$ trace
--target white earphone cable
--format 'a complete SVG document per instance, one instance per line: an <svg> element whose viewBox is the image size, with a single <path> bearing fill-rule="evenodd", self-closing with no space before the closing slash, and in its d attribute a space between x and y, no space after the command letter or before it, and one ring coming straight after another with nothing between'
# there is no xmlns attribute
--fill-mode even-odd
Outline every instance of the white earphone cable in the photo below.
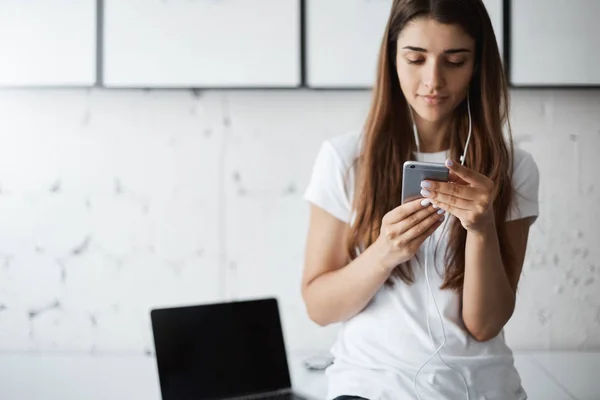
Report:
<svg viewBox="0 0 600 400"><path fill-rule="evenodd" d="M429 279L428 274L429 249L431 241L431 237L427 237L425 245L425 275L429 294L427 297L427 308L426 313L428 334L435 351L418 370L414 377L413 383L415 392L419 400L422 400L419 393L417 385L417 378L422 369L437 355L440 360L449 368L458 373L461 377L464 383L466 390L466 399L470 399L468 384L464 376L457 370L449 365L442 357L440 352L447 340L442 316L434 296ZM443 336L442 344L436 348L436 344L431 331L429 320L429 311L430 299L432 299L439 318ZM472 120L469 96L467 93L468 127L468 135L464 151L460 158L461 165L464 165L465 158L472 132ZM412 109L409 105L410 112L413 123L413 130L417 147L417 151L420 152L420 148L417 130L413 114ZM448 218L445 219L443 231L445 229Z"/></svg>
<svg viewBox="0 0 600 400"><path fill-rule="evenodd" d="M467 99L468 121L468 135L463 153L460 158L461 165L464 165L465 160L465 156L470 142L472 130L472 121L470 103L469 95L467 92Z"/></svg>

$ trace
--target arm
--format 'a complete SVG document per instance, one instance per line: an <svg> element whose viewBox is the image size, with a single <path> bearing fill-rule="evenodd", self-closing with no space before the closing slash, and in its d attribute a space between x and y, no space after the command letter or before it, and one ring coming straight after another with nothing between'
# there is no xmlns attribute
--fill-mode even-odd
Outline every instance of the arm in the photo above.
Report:
<svg viewBox="0 0 600 400"><path fill-rule="evenodd" d="M379 257L374 253L372 246L351 262L347 262L345 247L345 239L348 234L349 226L318 207L311 205L310 223L307 241L304 271L302 282L302 294L309 316L313 321L322 326L348 319L355 315L363 309L387 279L391 271L383 267L380 263Z"/></svg>
<svg viewBox="0 0 600 400"><path fill-rule="evenodd" d="M525 256L531 217L507 223L507 236L515 257L515 265L504 265L501 256L498 237L494 223L490 224L480 232L468 232L465 251L465 269L462 317L467 328L473 337L479 341L487 341L498 335L513 314L516 298L516 291Z"/></svg>
<svg viewBox="0 0 600 400"><path fill-rule="evenodd" d="M432 199L433 203L458 218L467 232L465 251L465 271L464 275L462 317L467 329L476 340L485 341L495 337L511 317L515 306L516 290L524 260L531 218L525 218L507 223L508 244L515 255L514 265L505 265L502 259L496 227L492 200L495 196L495 185L490 179L459 164L449 162L451 183L426 182L422 185L426 190L423 195Z"/></svg>
<svg viewBox="0 0 600 400"><path fill-rule="evenodd" d="M386 214L383 218L380 234L376 241L350 263L346 258L345 240L348 235L349 226L318 207L312 204L302 284L302 294L310 318L321 326L349 319L360 312L368 303L388 278L395 267L412 258L425 239L433 233L442 223L437 210L420 200L416 200L397 207Z"/></svg>

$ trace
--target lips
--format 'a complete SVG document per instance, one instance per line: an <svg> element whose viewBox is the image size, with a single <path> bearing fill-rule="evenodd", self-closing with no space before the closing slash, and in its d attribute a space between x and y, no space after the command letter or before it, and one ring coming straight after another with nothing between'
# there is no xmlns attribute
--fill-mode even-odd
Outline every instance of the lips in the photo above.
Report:
<svg viewBox="0 0 600 400"><path fill-rule="evenodd" d="M432 96L426 95L428 96L420 96L424 101L426 103L431 105L435 105L439 104L444 101L448 97L440 96Z"/></svg>

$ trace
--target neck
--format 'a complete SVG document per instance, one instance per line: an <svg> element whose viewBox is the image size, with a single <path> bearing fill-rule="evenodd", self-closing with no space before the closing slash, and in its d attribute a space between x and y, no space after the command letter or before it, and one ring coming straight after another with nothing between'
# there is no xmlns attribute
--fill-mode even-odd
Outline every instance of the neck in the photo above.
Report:
<svg viewBox="0 0 600 400"><path fill-rule="evenodd" d="M449 119L434 122L426 121L421 118L415 113L415 121L419 138L420 152L427 153L441 152L447 149L446 142L447 135L450 128L450 123Z"/></svg>

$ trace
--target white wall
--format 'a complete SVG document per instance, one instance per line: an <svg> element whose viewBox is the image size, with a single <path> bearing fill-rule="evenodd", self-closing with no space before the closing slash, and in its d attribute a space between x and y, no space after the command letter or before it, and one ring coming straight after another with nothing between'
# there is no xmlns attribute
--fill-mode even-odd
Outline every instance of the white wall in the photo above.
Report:
<svg viewBox="0 0 600 400"><path fill-rule="evenodd" d="M151 307L275 295L280 299L288 348L327 348L334 340L337 327L320 328L306 318L299 291L308 209L302 197L319 144L326 138L361 126L369 101L370 92L251 91L243 92L206 91L197 96L189 91L115 91L95 90L5 90L0 93L0 350L23 351L136 352L153 351L148 312ZM507 329L507 338L515 349L600 349L599 233L600 165L596 152L600 149L600 93L596 91L518 91L513 93L513 131L518 144L532 152L541 170L541 218L533 228L516 312Z"/></svg>

